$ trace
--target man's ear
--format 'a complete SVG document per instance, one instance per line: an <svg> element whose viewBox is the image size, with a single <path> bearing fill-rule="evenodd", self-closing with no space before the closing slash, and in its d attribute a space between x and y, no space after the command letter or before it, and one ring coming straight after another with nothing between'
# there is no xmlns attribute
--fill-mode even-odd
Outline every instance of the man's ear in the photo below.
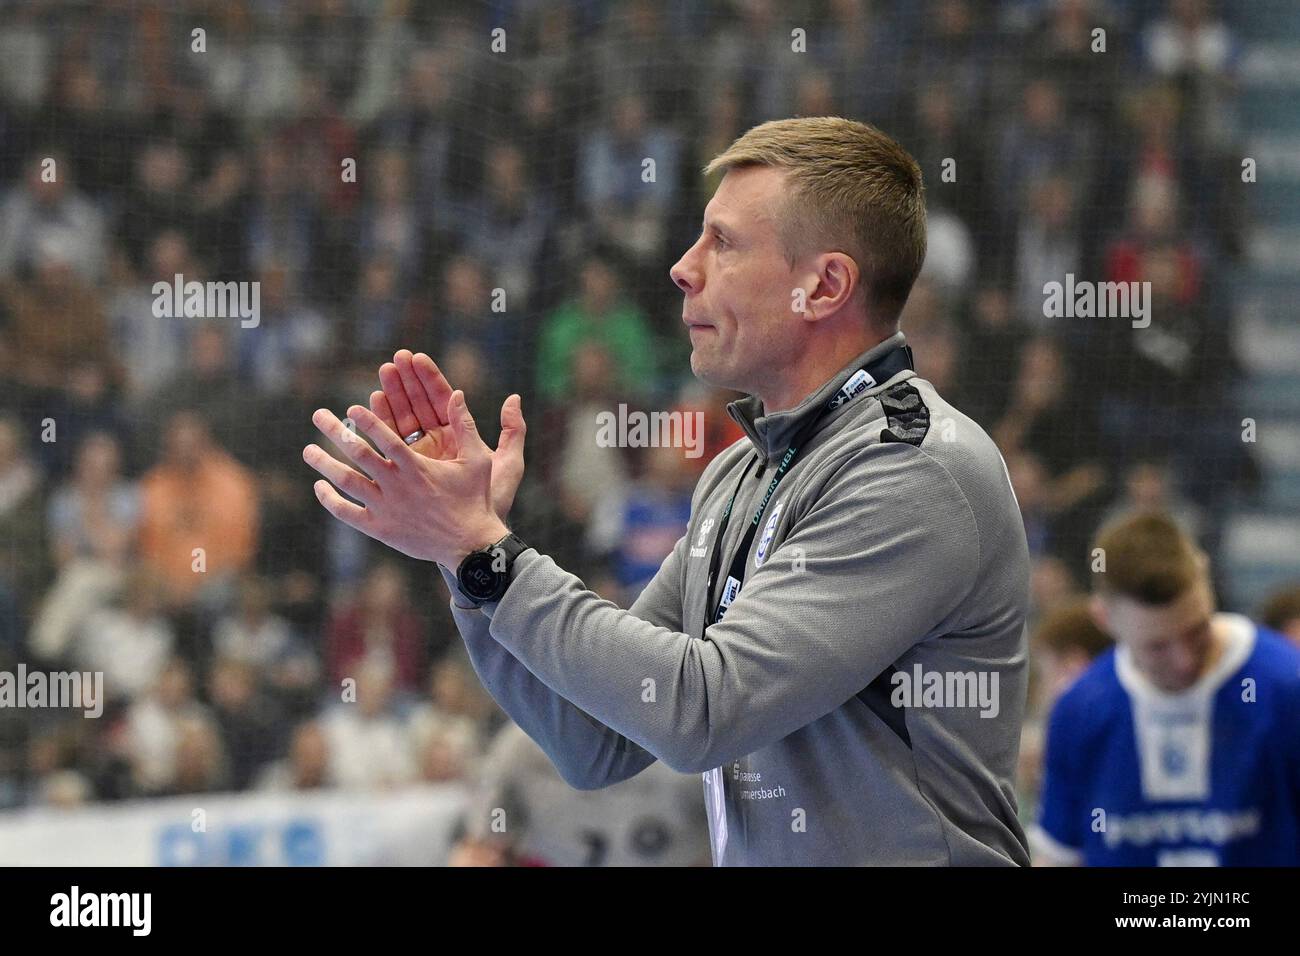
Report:
<svg viewBox="0 0 1300 956"><path fill-rule="evenodd" d="M848 307L859 290L858 286L859 278L856 265L850 257L842 253L827 253L819 258L818 268L813 275L815 280L808 298L809 313L829 315Z"/></svg>

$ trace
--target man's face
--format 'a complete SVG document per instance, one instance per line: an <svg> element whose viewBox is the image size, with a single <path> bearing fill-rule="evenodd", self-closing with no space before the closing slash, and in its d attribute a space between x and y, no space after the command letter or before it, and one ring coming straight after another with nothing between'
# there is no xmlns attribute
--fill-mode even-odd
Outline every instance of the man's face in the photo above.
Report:
<svg viewBox="0 0 1300 956"><path fill-rule="evenodd" d="M796 352L800 318L791 308L793 290L797 284L778 239L776 218L786 192L785 174L770 167L747 167L729 170L705 210L703 233L670 270L671 279L684 291L683 319L690 327L692 373L707 383L754 394Z"/></svg>
<svg viewBox="0 0 1300 956"><path fill-rule="evenodd" d="M167 437L167 458L176 466L186 468L196 467L202 459L207 437L206 432L201 422L190 416L182 413L177 415L170 426Z"/></svg>
<svg viewBox="0 0 1300 956"><path fill-rule="evenodd" d="M1202 580L1179 597L1163 606L1146 605L1126 596L1112 595L1099 598L1100 610L1098 624L1116 640L1128 647L1135 667L1160 690L1171 694L1186 690L1200 676L1213 642L1211 622L1215 608L1212 590L1207 580Z"/></svg>

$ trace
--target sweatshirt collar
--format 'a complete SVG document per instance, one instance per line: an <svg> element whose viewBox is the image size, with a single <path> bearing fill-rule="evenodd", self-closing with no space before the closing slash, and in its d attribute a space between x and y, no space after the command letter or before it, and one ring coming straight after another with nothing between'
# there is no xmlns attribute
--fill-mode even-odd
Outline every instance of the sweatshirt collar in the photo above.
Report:
<svg viewBox="0 0 1300 956"><path fill-rule="evenodd" d="M906 342L904 333L899 331L855 357L793 408L765 415L761 400L753 395L728 403L726 412L744 431L765 462L784 454L798 431L808 420L821 414L825 406L851 373ZM833 414L839 413L845 406L840 406Z"/></svg>

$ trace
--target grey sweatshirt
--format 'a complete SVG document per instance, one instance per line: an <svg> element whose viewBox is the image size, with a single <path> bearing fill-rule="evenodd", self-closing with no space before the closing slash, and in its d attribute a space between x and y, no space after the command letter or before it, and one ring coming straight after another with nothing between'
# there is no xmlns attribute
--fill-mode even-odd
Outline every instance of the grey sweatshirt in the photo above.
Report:
<svg viewBox="0 0 1300 956"><path fill-rule="evenodd" d="M628 611L601 598L535 548L518 556L506 595L479 610L462 607L454 576L444 568L455 619L483 685L575 788L599 788L636 774L658 758L675 770L702 773L715 865L1026 865L1030 860L1012 789L1025 699L1028 554L1021 518L1001 455L987 434L909 369L858 393L823 417L771 500L753 541L744 586L724 616L701 637L709 556L722 511L756 450L761 459L742 486L724 540L721 578L795 432L822 409L856 368L904 341L899 333L856 358L794 409L767 415L752 395L727 407L747 435L716 456L695 487L687 532Z"/></svg>

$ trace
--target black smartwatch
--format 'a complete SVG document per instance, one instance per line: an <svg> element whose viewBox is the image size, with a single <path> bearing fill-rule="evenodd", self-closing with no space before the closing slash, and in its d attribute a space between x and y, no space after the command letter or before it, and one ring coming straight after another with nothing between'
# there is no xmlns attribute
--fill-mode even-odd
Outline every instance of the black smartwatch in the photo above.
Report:
<svg viewBox="0 0 1300 956"><path fill-rule="evenodd" d="M456 573L459 588L463 595L478 605L498 600L503 596L509 584L513 564L518 555L530 547L514 533L509 533L496 543L468 554L461 562Z"/></svg>

